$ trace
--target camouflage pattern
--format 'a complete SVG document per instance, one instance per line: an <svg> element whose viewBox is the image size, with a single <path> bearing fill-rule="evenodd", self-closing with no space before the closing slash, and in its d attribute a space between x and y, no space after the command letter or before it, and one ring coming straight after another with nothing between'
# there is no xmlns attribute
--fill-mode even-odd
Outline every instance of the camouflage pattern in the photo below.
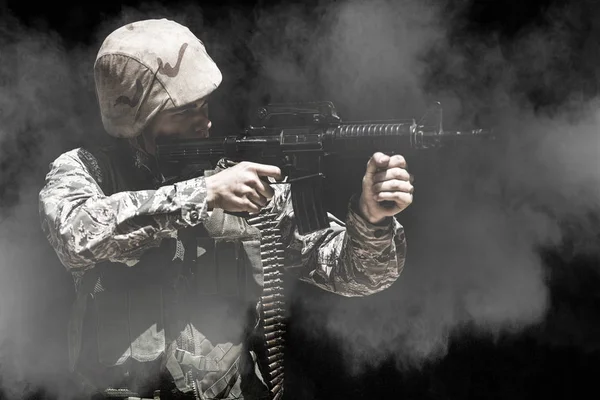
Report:
<svg viewBox="0 0 600 400"><path fill-rule="evenodd" d="M279 214L280 225L284 239L286 262L286 270L293 273L297 278L326 290L345 296L363 296L375 293L387 288L398 278L404 266L406 246L403 228L395 218L390 218L384 226L371 224L358 214L355 196L349 203L346 224L329 213L330 228L301 236L296 229L289 185L274 185L275 195L268 207Z"/></svg>
<svg viewBox="0 0 600 400"><path fill-rule="evenodd" d="M205 177L200 177L150 190L116 193L108 197L103 194L101 187L79 156L79 148L62 154L52 164L39 198L43 229L61 261L73 274L77 283L85 271L101 261L121 262L133 267L146 250L159 246L164 238L176 237L178 229L202 224L207 218ZM395 218L390 218L386 225L374 225L360 217L356 210L355 199L350 200L345 224L330 214L330 228L303 236L298 233L295 225L289 185L273 185L275 195L267 206L278 214L286 248L286 269L302 280L344 296L362 296L378 292L388 287L398 278L404 267L406 244L403 228Z"/></svg>
<svg viewBox="0 0 600 400"><path fill-rule="evenodd" d="M147 249L159 246L162 239L175 236L178 229L199 224L207 218L206 191L204 178L197 178L152 190L115 193L107 198L100 187L101 175L94 178L80 157L81 149L75 149L61 155L54 162L46 178L46 184L39 194L43 229L61 261L73 274L77 283L84 272L100 261L120 262L132 266ZM144 216L152 217L140 222Z"/></svg>
<svg viewBox="0 0 600 400"><path fill-rule="evenodd" d="M260 255L260 234L255 227L253 233L244 220L218 210L207 211L205 176L201 176L172 184L165 184L154 159L139 150L134 140L123 140L112 150L74 149L59 156L51 165L38 199L42 228L64 266L72 273L77 294L69 327L69 357L72 370L76 368L78 360L97 362L98 369L115 375L101 377L93 384L104 387L123 383L122 378L129 375L118 368L139 363L152 370L155 361L167 369L181 391L193 390L197 399L236 398L252 389L242 388L239 377L249 371L257 381L263 380L251 349L243 349L244 322L256 327L258 317L246 317L247 306L257 308L264 276ZM165 19L140 21L121 27L107 37L98 54L95 66L96 89L104 126L111 136L130 139L138 136L151 119L162 110L183 106L208 95L220 84L221 74L199 40L186 28ZM296 278L343 296L363 296L386 289L397 279L404 267L406 244L402 226L392 217L380 225L370 224L357 214L356 195L350 202L345 223L329 214L330 228L302 236L296 227L289 185L274 185L275 195L266 208L274 215L283 238L286 269ZM250 294L241 301L233 295L249 282ZM188 276L181 272L191 256L197 268ZM236 287L226 283L242 275L246 280ZM215 173L231 165L223 160L216 170L204 173ZM84 325L84 315L96 315L90 324ZM203 229L206 237L193 236Z"/></svg>
<svg viewBox="0 0 600 400"><path fill-rule="evenodd" d="M162 110L180 106L202 98L210 94L218 87L222 80L221 72L208 54L202 42L187 28L173 21L165 19L149 19L128 24L112 32L104 41L98 53L94 67L96 90L103 123L106 130L112 137L131 138L137 136L151 119Z"/></svg>
<svg viewBox="0 0 600 400"><path fill-rule="evenodd" d="M90 153L83 149L75 149L61 155L52 163L44 186L39 195L42 228L64 266L72 273L79 296L87 296L86 289L81 289L86 274L94 274L95 266L107 261L118 262L134 269L144 254L154 251L168 240L177 239L183 228L210 224L211 218L207 209L205 178L199 177L154 189L122 191L107 195L103 189L107 174L114 178L132 173L130 169L104 171L95 164ZM371 225L356 213L356 196L350 201L345 224L330 214L330 228L307 235L300 235L295 225L289 185L273 185L275 194L266 208L275 213L283 238L286 260L286 269L299 279L343 296L363 296L386 289L398 278L404 266L406 246L403 228L393 217L383 225ZM146 359L152 359L163 351L160 346L172 345L170 352L177 351L208 360L216 358L229 362L228 374L239 374L239 360L233 358L240 350L239 343L234 340L218 344L208 340L203 333L206 326L202 319L205 312L195 313L201 319L189 320L177 338L165 337L164 331L157 331L157 324L140 330L140 337L133 338L132 346L122 354L113 354L114 365L121 364L141 351L146 351ZM102 282L98 280L92 293L99 300L111 302L113 309L118 309L116 294L112 294L103 300ZM218 397L217 384L210 386L197 398L236 398L232 397ZM137 155L134 169L149 176L152 168L140 162L145 156ZM206 304L212 315L226 314L217 303ZM226 396L239 396L241 392L238 380ZM254 278L259 285L262 281L262 273L253 268ZM148 349L148 343L159 343L159 348ZM71 349L72 357L77 357L78 350ZM149 309L140 309L139 313L152 313ZM150 299L145 302L145 307L150 307ZM173 251L173 261L179 252ZM222 168L230 164L222 162Z"/></svg>

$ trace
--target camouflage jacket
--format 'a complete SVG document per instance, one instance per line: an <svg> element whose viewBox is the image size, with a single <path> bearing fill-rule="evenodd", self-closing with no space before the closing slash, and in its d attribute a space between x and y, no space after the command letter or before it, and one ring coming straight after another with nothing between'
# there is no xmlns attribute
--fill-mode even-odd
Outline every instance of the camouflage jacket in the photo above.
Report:
<svg viewBox="0 0 600 400"><path fill-rule="evenodd" d="M134 173L144 177L146 183L132 184L128 191L121 191L107 195L103 189L106 174L118 175L132 171L102 171L93 155L85 149L74 149L59 156L52 164L39 198L42 228L61 261L74 277L76 290L80 292L83 278L100 263L108 261L134 267L144 254L159 247L164 240L176 238L180 230L204 224L210 216L207 209L205 178L199 177L163 186L146 159L138 152L131 153ZM356 211L356 196L350 201L345 223L330 215L330 228L301 236L295 227L289 185L274 185L275 195L266 207L277 213L285 247L286 269L298 279L343 296L365 296L388 288L398 277L404 268L406 245L403 228L395 218L389 218L384 225L374 225L364 220ZM187 329L201 338L203 327L191 324ZM156 188L149 189L148 181L153 181Z"/></svg>

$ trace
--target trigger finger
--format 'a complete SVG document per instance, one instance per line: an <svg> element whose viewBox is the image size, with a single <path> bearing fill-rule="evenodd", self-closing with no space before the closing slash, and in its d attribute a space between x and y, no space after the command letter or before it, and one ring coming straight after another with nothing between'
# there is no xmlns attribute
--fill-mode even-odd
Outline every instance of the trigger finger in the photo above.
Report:
<svg viewBox="0 0 600 400"><path fill-rule="evenodd" d="M265 179L259 179L254 186L258 194L270 200L273 196L274 195L274 191L269 182Z"/></svg>

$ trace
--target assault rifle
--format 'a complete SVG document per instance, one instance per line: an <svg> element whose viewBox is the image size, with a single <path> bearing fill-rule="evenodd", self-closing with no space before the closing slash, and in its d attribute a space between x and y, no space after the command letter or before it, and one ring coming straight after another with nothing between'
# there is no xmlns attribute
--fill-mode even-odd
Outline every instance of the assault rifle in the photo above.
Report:
<svg viewBox="0 0 600 400"><path fill-rule="evenodd" d="M334 155L351 156L369 156L377 150L389 155L404 152L409 149L427 149L456 144L475 137L493 138L492 131L485 129L445 132L442 127L442 110L440 104L436 102L434 123L428 124L428 112L418 123L414 119L406 120L343 122L331 101L298 104L272 104L259 108L257 123L248 127L240 135L223 137L196 139L163 139L157 143L156 155L163 175L170 177L190 177L204 170L214 169L218 161L223 158L236 162L247 161L278 166L285 177L284 183L291 184L291 192L294 211L300 233L304 234L328 227L327 213L323 205L323 158Z"/></svg>

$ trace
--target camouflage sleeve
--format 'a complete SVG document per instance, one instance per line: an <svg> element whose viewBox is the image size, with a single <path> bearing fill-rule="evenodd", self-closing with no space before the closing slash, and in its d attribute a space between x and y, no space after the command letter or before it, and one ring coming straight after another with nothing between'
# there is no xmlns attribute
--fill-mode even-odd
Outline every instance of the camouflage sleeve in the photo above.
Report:
<svg viewBox="0 0 600 400"><path fill-rule="evenodd" d="M381 291L389 287L400 275L405 265L406 247L404 229L395 218L390 218L383 224L372 224L360 216L357 211L357 196L353 196L349 203L346 224L329 213L330 228L300 236L295 223L289 185L283 187L277 186L272 205L278 213L286 250L286 270L301 280L315 285L323 289L345 296L364 296Z"/></svg>
<svg viewBox="0 0 600 400"><path fill-rule="evenodd" d="M206 190L204 178L197 178L152 190L121 192L109 196L105 196L96 179L79 157L76 149L60 156L52 163L43 188L39 194L39 208L42 228L61 261L70 271L83 270L92 266L98 262L107 260L132 265L146 249L158 246L163 238L175 236L177 229L198 224L207 219Z"/></svg>

